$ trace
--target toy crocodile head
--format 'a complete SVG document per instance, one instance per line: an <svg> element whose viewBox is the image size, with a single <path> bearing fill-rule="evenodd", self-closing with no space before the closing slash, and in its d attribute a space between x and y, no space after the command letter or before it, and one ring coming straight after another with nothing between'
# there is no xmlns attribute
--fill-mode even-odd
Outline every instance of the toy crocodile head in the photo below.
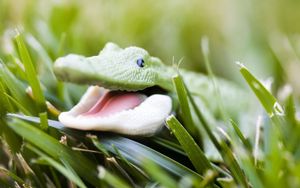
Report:
<svg viewBox="0 0 300 188"><path fill-rule="evenodd" d="M54 65L54 72L59 80L75 83L92 85L83 96L77 105L73 107L70 111L61 113L59 119L65 126L78 129L87 130L95 130L110 131L132 135L151 135L158 131L162 126L166 117L170 114L172 107L172 103L171 98L167 95L153 93L149 94L142 92L146 89L154 86L158 86L166 91L172 90L171 71L157 58L150 56L148 52L141 48L135 47L130 47L123 49L113 43L107 43L102 51L97 56L87 57L72 54L57 59Z"/></svg>
<svg viewBox="0 0 300 188"><path fill-rule="evenodd" d="M158 58L150 56L146 50L138 47L130 47L123 49L113 43L107 43L101 52L97 56L87 57L71 54L56 60L54 68L55 73L58 78L65 81L69 81L74 83L94 85L99 85L108 89L115 90L137 91L154 86L159 86L165 89L170 90L172 86L170 71Z"/></svg>

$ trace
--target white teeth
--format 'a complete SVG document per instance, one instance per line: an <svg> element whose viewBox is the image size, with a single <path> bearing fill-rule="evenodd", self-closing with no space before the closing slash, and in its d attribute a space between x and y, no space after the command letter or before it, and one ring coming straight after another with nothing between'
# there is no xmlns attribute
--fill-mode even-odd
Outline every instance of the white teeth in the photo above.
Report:
<svg viewBox="0 0 300 188"><path fill-rule="evenodd" d="M172 106L172 102L170 97L166 95L155 94L150 96L138 106L133 109L127 110L122 111L112 115L105 117L92 117L80 116L79 114L87 111L101 96L106 90L97 86L91 86L88 90L83 96L79 103L70 110L71 111L61 113L59 116L59 121L67 127L83 130L89 130L110 131L123 134L132 135L151 135L155 133L162 128L164 122L166 117L171 113Z"/></svg>
<svg viewBox="0 0 300 188"><path fill-rule="evenodd" d="M85 93L81 98L78 104L73 107L68 113L71 115L76 116L83 113L88 111L98 100L107 90L101 87L97 86L90 86Z"/></svg>

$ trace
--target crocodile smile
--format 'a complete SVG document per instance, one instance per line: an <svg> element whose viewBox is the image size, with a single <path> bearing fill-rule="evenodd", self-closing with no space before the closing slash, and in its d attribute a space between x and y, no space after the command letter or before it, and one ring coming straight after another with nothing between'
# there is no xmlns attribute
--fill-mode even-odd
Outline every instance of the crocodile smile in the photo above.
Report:
<svg viewBox="0 0 300 188"><path fill-rule="evenodd" d="M171 113L172 107L172 103L171 99L168 95L154 94L147 96L141 93L135 92L115 91L111 91L98 86L90 86L80 100L78 104L73 107L69 112L62 112L59 116L59 121L67 127L84 130L108 131L130 135L150 135L154 134L161 129L167 116Z"/></svg>

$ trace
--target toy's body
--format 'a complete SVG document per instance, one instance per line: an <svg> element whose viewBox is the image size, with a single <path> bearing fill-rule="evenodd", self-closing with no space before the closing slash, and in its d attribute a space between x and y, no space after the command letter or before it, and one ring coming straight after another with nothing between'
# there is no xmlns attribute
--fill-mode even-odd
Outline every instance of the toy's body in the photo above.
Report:
<svg viewBox="0 0 300 188"><path fill-rule="evenodd" d="M107 43L103 50L96 56L86 58L78 55L70 55L58 59L55 63L54 70L58 78L65 81L82 84L97 85L90 88L79 103L71 111L62 113L59 118L62 123L69 127L85 130L95 130L112 131L124 134L135 135L150 135L156 132L160 129L165 119L172 112L172 103L170 95L174 90L172 82L172 78L176 73L176 69L163 64L160 59L151 56L143 49L136 47L130 47L122 49L113 43ZM189 90L193 95L201 108L216 116L218 113L218 106L214 89L212 82L205 76L201 74L183 70L179 70ZM236 117L240 110L245 108L245 103L243 99L246 94L234 84L224 80L218 79L218 84L225 111L232 117ZM160 94L155 94L147 96L142 92L146 89L154 87L155 85L164 91L164 95Z"/></svg>

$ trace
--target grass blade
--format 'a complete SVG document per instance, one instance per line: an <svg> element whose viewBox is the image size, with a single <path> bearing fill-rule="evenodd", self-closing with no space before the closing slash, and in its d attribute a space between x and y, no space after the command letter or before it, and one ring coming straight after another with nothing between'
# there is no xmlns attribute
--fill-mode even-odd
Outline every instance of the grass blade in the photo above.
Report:
<svg viewBox="0 0 300 188"><path fill-rule="evenodd" d="M175 87L178 98L180 105L181 112L182 114L182 118L185 126L188 131L192 136L198 143L201 143L201 137L200 133L195 126L192 117L188 100L186 92L184 89L184 85L180 75L178 74L173 77L173 83Z"/></svg>
<svg viewBox="0 0 300 188"><path fill-rule="evenodd" d="M0 172L3 173L12 178L12 179L20 184L25 186L26 185L25 181L14 173L8 170L3 167L0 166Z"/></svg>
<svg viewBox="0 0 300 188"><path fill-rule="evenodd" d="M153 137L151 140L156 143L160 145L161 146L162 146L182 155L186 156L186 153L185 153L180 145L169 140L159 137Z"/></svg>
<svg viewBox="0 0 300 188"><path fill-rule="evenodd" d="M6 89L2 83L1 82L1 78L0 80L0 103L2 107L1 109L0 107L0 117L4 117L5 116L7 112L13 112L14 109L8 98L8 96L6 94Z"/></svg>
<svg viewBox="0 0 300 188"><path fill-rule="evenodd" d="M16 106L20 111L21 112L26 115L30 115L31 113L14 98L6 93L4 93L4 96L6 96L8 100L9 99L13 104L17 105ZM10 111L8 112L13 112L11 111Z"/></svg>
<svg viewBox="0 0 300 188"><path fill-rule="evenodd" d="M164 155L144 145L130 139L124 137L118 136L110 136L100 135L101 141L97 139L97 140L92 141L96 143L99 142L105 147L104 149L116 155L118 155L115 149L115 146L121 154L123 156L130 162L140 167L142 166L142 162L140 158L148 158L158 164L162 168L175 175L179 177L183 175L187 175L194 176L198 178L202 177L188 168L175 161ZM63 126L60 122L52 120L48 120L49 126L59 130L63 133L76 138L81 139L85 139L86 132L67 128ZM40 119L36 117L26 116L15 114L8 114L8 117L12 118L16 118L35 123L39 123ZM137 156L141 156L138 159ZM93 136L90 138L94 138Z"/></svg>
<svg viewBox="0 0 300 188"><path fill-rule="evenodd" d="M245 66L238 62L237 64L240 66L240 71L244 78L247 82L250 87L257 97L270 117L273 116L273 110L274 108L279 111L277 112L279 113L283 113L282 110L277 102L276 98L264 87L262 83L255 78L247 69Z"/></svg>
<svg viewBox="0 0 300 188"><path fill-rule="evenodd" d="M152 178L160 183L162 187L172 188L176 188L178 187L176 181L172 178L165 172L161 169L152 161L148 160L144 160L143 162L143 166L145 170L149 173Z"/></svg>
<svg viewBox="0 0 300 188"><path fill-rule="evenodd" d="M245 174L246 174L249 179L250 184L254 187L257 188L261 188L266 187L263 182L262 180L263 178L257 173L257 169L253 163L253 159L249 154L249 152L244 150L243 148L239 148L239 153L240 159L242 162L244 169Z"/></svg>
<svg viewBox="0 0 300 188"><path fill-rule="evenodd" d="M280 172L284 163L284 148L280 147L279 143L283 144L290 142L290 141L287 135L285 135L286 129L283 128L286 123L285 120L285 112L277 101L275 97L269 92L259 80L255 78L245 66L239 63L238 64L240 67L240 71L244 78L247 82L250 87L255 94L269 116L271 121L264 124L264 143L265 143L264 147L265 155L268 159L265 163L265 176L269 187L270 186L277 186L281 187L285 184L280 177L275 179L273 177L279 177ZM286 136L286 140L283 140L284 136Z"/></svg>
<svg viewBox="0 0 300 188"><path fill-rule="evenodd" d="M72 171L70 166L66 167L65 167L61 164L55 160L45 154L34 147L30 145L26 145L28 148L40 156L42 160L47 162L48 164L49 165L53 167L66 177L77 185L81 188L86 188L86 187L82 181L74 171L73 169Z"/></svg>
<svg viewBox="0 0 300 188"><path fill-rule="evenodd" d="M200 176L186 167L164 155L146 146L134 141L127 138L121 137L120 136L116 137L117 136L106 137L102 136L100 142L105 146L106 150L116 155L117 153L114 147L116 147L121 154L123 156L130 162L137 166L142 167L142 162L145 158L155 162L157 164L163 169L164 169L173 174L179 177L183 175L188 175L195 176L199 178L200 178Z"/></svg>
<svg viewBox="0 0 300 188"><path fill-rule="evenodd" d="M26 77L28 82L32 89L33 93L33 95L36 101L40 111L42 112L46 110L45 98L42 91L39 80L38 79L36 75L37 75L33 64L21 34L19 33L18 33L15 38L20 56L25 68Z"/></svg>
<svg viewBox="0 0 300 188"><path fill-rule="evenodd" d="M43 113L39 113L40 121L40 126L42 130L47 130L48 128L48 119L47 112L41 112Z"/></svg>
<svg viewBox="0 0 300 188"><path fill-rule="evenodd" d="M30 35L26 35L26 39L25 37L27 43L40 57L46 68L45 73L46 74L42 76L47 76L49 80L49 76L55 83L57 81L53 71L52 64L52 60L49 56L45 49L43 47L35 37L29 34Z"/></svg>
<svg viewBox="0 0 300 188"><path fill-rule="evenodd" d="M1 82L4 84L5 82L5 87L9 90L12 97L20 104L24 107L26 107L26 110L31 113L29 114L34 114L36 113L36 109L34 105L32 105L33 102L31 98L27 95L26 90L26 88L23 83L16 78L13 73L9 71L7 67L3 64L1 64L0 67Z"/></svg>
<svg viewBox="0 0 300 188"><path fill-rule="evenodd" d="M205 38L202 38L201 43L202 53L203 53L205 65L208 73L209 78L210 78L213 85L214 90L216 99L217 100L218 108L219 111L224 121L226 121L228 116L227 117L227 113L224 108L222 99L220 91L217 80L214 75L214 74L210 65L209 56L209 41L207 37L203 37Z"/></svg>
<svg viewBox="0 0 300 188"><path fill-rule="evenodd" d="M212 169L212 165L211 167L209 160L206 157L203 152L193 139L180 123L173 115L172 115L167 118L166 122L169 127L172 131L187 154L193 165L200 174L204 174L208 169Z"/></svg>
<svg viewBox="0 0 300 188"><path fill-rule="evenodd" d="M102 180L103 180L107 183L113 187L117 188L121 187L124 188L130 188L132 187L128 185L128 184L118 177L114 175L105 169L104 167L100 166L98 168L98 177Z"/></svg>
<svg viewBox="0 0 300 188"><path fill-rule="evenodd" d="M252 152L253 149L251 144L249 140L245 138L243 134L236 123L231 119L230 118L230 122L233 127L236 134L242 142L244 147L247 149L249 153L253 153Z"/></svg>
<svg viewBox="0 0 300 188"><path fill-rule="evenodd" d="M229 147L228 147L224 141L223 141L219 143L219 142L211 130L206 120L198 107L195 102L191 94L185 85L184 89L185 89L189 99L196 114L201 123L204 128L210 139L213 143L220 153L224 161L228 166L231 172L233 177L237 183L241 184L244 187L249 187L247 180L233 153Z"/></svg>
<svg viewBox="0 0 300 188"><path fill-rule="evenodd" d="M9 147L13 154L15 154L20 151L22 144L22 139L14 132L10 129L8 127L7 122L2 119L0 119L0 124L1 132L0 136L4 136L3 138L9 146Z"/></svg>
<svg viewBox="0 0 300 188"><path fill-rule="evenodd" d="M287 123L288 132L287 135L290 135L290 141L288 144L290 151L294 152L299 149L298 145L300 137L300 129L298 120L297 120L295 115L296 115L295 103L292 95L290 94L287 98L285 102L285 108Z"/></svg>
<svg viewBox="0 0 300 188"><path fill-rule="evenodd" d="M49 155L56 160L61 159L67 161L74 170L82 177L93 185L96 186L101 186L97 177L97 170L95 164L93 163L83 155L79 152L72 150L44 132L36 128L32 125L20 120L14 118L8 124L11 129L28 141ZM82 163L78 163L79 160Z"/></svg>
<svg viewBox="0 0 300 188"><path fill-rule="evenodd" d="M99 142L98 143L98 139L94 136L88 136L92 139L91 140L96 147L97 149L103 153L105 157L112 157L110 155L103 145Z"/></svg>
<svg viewBox="0 0 300 188"><path fill-rule="evenodd" d="M122 165L126 167L126 171L132 176L130 177L134 177L135 181L141 182L147 180L149 180L149 178L145 172L140 168L134 165L127 160L119 151L116 147L114 147L116 154L116 155L120 160L122 163ZM134 185L134 181L133 184L131 185Z"/></svg>

